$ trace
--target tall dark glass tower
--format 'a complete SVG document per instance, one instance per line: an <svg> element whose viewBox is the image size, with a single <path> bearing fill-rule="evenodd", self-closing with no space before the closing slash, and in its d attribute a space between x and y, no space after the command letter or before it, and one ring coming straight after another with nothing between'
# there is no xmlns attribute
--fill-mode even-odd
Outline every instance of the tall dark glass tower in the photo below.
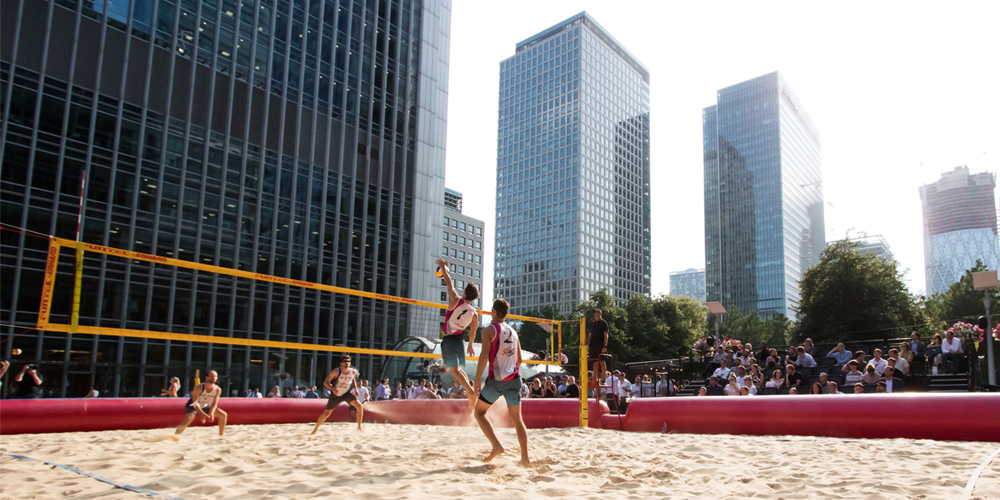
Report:
<svg viewBox="0 0 1000 500"><path fill-rule="evenodd" d="M500 63L495 266L495 296L507 298L517 314L552 306L564 314L591 293L605 287L619 301L650 292L649 71L590 16L585 11L516 45L516 54Z"/></svg>
<svg viewBox="0 0 1000 500"><path fill-rule="evenodd" d="M450 0L4 0L0 16L0 94L3 123L0 158L0 219L39 233L167 257L367 291L433 300L438 290L430 266L441 232L450 14ZM407 306L212 274L87 254L80 323L99 326L356 347L389 348L413 330ZM299 384L315 384L335 362L332 354L112 337L32 332L6 325L31 326L37 318L47 240L4 230L0 235L0 312L7 359L15 346L25 351L16 360L40 364L46 388L58 396L81 397L92 384L109 396L157 395L170 376L179 376L186 391L197 369L216 368L226 395L256 386L268 391L282 372ZM355 363L370 377L380 359L355 355ZM72 280L72 253L63 257L58 280ZM56 309L52 321L68 323L69 309Z"/></svg>
<svg viewBox="0 0 1000 500"><path fill-rule="evenodd" d="M806 269L817 262L825 243L824 214L819 133L803 107L777 71L718 91L717 104L703 110L703 136L705 180L705 215L706 295L708 301L720 301L728 309L735 306L742 312L756 311L762 315L784 314L793 317L799 301L798 282Z"/></svg>

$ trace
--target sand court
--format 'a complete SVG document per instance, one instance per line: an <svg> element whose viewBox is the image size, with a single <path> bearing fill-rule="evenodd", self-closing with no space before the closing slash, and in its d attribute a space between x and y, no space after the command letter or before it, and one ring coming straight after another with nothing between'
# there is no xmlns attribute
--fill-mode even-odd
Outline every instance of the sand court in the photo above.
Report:
<svg viewBox="0 0 1000 500"><path fill-rule="evenodd" d="M329 423L314 437L308 424L241 425L228 427L226 437L218 437L212 428L189 428L180 441L150 441L171 433L169 429L14 435L3 436L0 451L59 463L168 497L188 499L228 498L239 499L264 498L301 499L343 495L349 498L407 499L412 498L606 498L610 494L620 498L949 498L962 498L971 473L998 448L995 443L916 440L876 440L781 436L744 436L642 433L580 428L528 430L533 469L516 468L519 450L513 429L496 429L507 451L489 464L480 463L490 446L477 427L382 424L367 424L361 434L348 423ZM151 498L118 488L86 476L41 463L4 456L0 458L0 498ZM972 498L1000 498L1000 461L994 461L977 481Z"/></svg>

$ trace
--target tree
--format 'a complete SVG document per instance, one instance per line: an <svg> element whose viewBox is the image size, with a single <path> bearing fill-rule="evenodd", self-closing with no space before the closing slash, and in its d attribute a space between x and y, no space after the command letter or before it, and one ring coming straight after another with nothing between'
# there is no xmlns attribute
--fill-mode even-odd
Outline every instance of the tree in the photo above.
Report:
<svg viewBox="0 0 1000 500"><path fill-rule="evenodd" d="M902 281L902 275L896 262L889 263L874 254L862 254L857 251L859 244L845 239L831 244L820 254L820 262L807 270L800 282L799 322L795 337L799 340L809 337L816 342L873 339L906 335L913 326L924 322L916 301Z"/></svg>
<svg viewBox="0 0 1000 500"><path fill-rule="evenodd" d="M603 289L592 294L589 300L578 305L575 310L577 318L584 317L589 331L595 307L602 309L603 317L609 324L609 336L608 351L615 356L616 365L632 362L675 358L686 353L695 340L707 331L706 316L707 308L699 302L688 297L670 296L649 297L636 293L621 307L617 307L613 298ZM579 353L579 340L575 335L571 341L564 332L564 350L573 360Z"/></svg>
<svg viewBox="0 0 1000 500"><path fill-rule="evenodd" d="M684 296L663 295L656 298L653 304L654 315L662 321L667 330L664 338L658 340L659 348L651 359L673 359L688 354L689 350L697 339L706 335L708 331L707 313L708 309L700 301Z"/></svg>
<svg viewBox="0 0 1000 500"><path fill-rule="evenodd" d="M765 343L771 347L787 345L794 325L783 313L770 317L760 318L755 310L744 316L737 307L732 307L727 313L724 320L720 325L720 336L737 339L744 343L750 343L759 348Z"/></svg>
<svg viewBox="0 0 1000 500"><path fill-rule="evenodd" d="M972 274L988 270L981 260L977 260L976 265L970 269L956 282L952 284L946 292L937 294L924 300L924 308L934 333L940 333L959 320L974 323L978 317L986 314L983 302L984 292L974 290ZM991 311L1000 309L1000 293L996 290L991 290Z"/></svg>
<svg viewBox="0 0 1000 500"><path fill-rule="evenodd" d="M946 292L937 294L924 300L924 308L928 321L930 334L938 333L943 334L944 330L959 321L976 324L978 317L985 314L985 307L983 302L984 292L975 290L973 283L973 273L988 270L981 260L977 260L976 265L970 269L956 282L952 284ZM1000 310L1000 293L995 289L990 291L992 326L996 325L998 316L994 311ZM987 347L988 343L984 341L978 345L976 356L987 356ZM994 359L1000 359L1000 342L994 342ZM973 370L978 371L978 363L972 363ZM983 335L991 335L990 331ZM984 378L988 375L980 374Z"/></svg>
<svg viewBox="0 0 1000 500"><path fill-rule="evenodd" d="M546 341L551 338L550 333L545 330L540 323L516 320L512 322L518 332L519 339L521 343L522 349L539 354L544 357L543 353L547 352ZM523 316L544 319L552 319L562 321L574 319L572 316L565 316L559 315L557 309L552 306L547 306L538 311L529 311L522 315ZM564 323L563 330L564 340L566 333L566 326Z"/></svg>

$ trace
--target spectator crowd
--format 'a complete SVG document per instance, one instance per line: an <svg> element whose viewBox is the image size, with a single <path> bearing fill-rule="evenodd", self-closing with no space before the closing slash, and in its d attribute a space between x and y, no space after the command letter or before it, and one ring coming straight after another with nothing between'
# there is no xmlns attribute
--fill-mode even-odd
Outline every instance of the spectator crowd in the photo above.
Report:
<svg viewBox="0 0 1000 500"><path fill-rule="evenodd" d="M962 342L949 331L944 338L940 334L933 335L931 346L926 346L916 331L911 334L910 340L889 349L886 357L880 348L873 349L870 357L865 350L849 351L842 342L828 352L818 352L811 339L806 339L802 345L789 347L785 354L765 345L757 353L751 344L721 347L706 365L704 374L709 382L699 390L699 396L777 394L838 394L872 392L893 393L905 391L907 382L913 374L959 372L965 360Z"/></svg>

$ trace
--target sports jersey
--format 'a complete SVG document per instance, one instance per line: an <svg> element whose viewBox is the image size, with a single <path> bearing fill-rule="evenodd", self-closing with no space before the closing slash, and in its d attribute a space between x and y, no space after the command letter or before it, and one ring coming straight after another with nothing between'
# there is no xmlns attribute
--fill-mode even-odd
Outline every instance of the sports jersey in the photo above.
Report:
<svg viewBox="0 0 1000 500"><path fill-rule="evenodd" d="M353 388L352 383L354 379L355 373L354 369L352 368L346 371L340 369L334 385L334 394L340 396L345 394Z"/></svg>
<svg viewBox="0 0 1000 500"><path fill-rule="evenodd" d="M509 381L515 379L519 374L518 358L519 350L519 341L516 331L509 325L502 323L492 323L495 333L490 345L489 356L490 371L488 376L498 381Z"/></svg>
<svg viewBox="0 0 1000 500"><path fill-rule="evenodd" d="M197 400L196 404L203 408L211 405L214 401L215 396L219 393L219 386L214 384L211 391L206 391L206 384L201 384L201 392ZM189 398L188 406L192 406L195 402Z"/></svg>
<svg viewBox="0 0 1000 500"><path fill-rule="evenodd" d="M463 299L458 300L454 308L447 310L443 330L443 335L461 335L470 324L477 313L475 309Z"/></svg>

